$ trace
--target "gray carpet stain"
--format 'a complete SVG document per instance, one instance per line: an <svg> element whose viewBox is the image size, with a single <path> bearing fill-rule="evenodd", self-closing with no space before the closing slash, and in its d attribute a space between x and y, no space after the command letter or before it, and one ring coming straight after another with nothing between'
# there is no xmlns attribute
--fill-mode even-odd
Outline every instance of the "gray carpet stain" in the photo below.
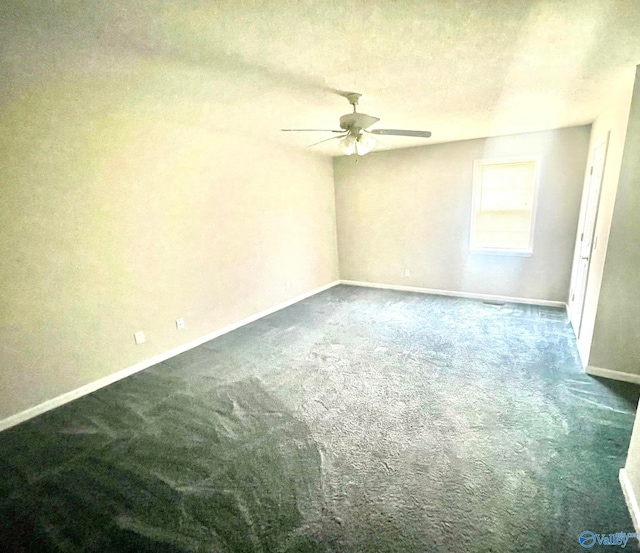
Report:
<svg viewBox="0 0 640 553"><path fill-rule="evenodd" d="M616 475L624 463L638 399L638 387L590 377L582 373L571 328L562 309L521 305L491 305L473 300L339 286L296 304L81 399L0 434L0 547L5 551L336 552L340 551L423 552L583 551L577 536L585 530L603 533L633 530ZM638 550L634 540L624 551Z"/></svg>

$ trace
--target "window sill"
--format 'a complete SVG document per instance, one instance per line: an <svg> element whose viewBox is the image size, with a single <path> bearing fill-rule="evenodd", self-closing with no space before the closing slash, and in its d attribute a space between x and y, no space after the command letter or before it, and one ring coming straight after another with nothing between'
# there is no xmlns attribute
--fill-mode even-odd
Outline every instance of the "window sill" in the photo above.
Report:
<svg viewBox="0 0 640 553"><path fill-rule="evenodd" d="M513 250L503 249L481 248L473 248L469 250L471 254L490 255L506 256L525 257L531 257L534 251L530 250Z"/></svg>

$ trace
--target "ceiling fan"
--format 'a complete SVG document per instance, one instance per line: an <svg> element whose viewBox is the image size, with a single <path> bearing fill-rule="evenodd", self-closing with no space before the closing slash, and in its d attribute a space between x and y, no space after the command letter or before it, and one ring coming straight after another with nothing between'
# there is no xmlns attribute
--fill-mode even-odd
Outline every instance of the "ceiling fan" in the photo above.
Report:
<svg viewBox="0 0 640 553"><path fill-rule="evenodd" d="M374 136L401 136L427 138L431 136L431 131L369 128L381 119L359 112L355 109L362 94L351 92L338 92L347 99L353 107L353 112L340 117L340 130L326 129L280 129L286 132L324 132L339 133L339 135L328 138L312 144L306 147L311 147L332 140L340 140L339 146L346 155L356 154L361 156L365 155L374 149L377 143Z"/></svg>

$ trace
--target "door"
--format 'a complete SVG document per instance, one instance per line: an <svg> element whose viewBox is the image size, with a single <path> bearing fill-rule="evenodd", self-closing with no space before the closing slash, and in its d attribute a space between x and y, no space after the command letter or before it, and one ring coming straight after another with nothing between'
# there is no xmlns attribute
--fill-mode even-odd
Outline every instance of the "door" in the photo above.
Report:
<svg viewBox="0 0 640 553"><path fill-rule="evenodd" d="M594 240L595 223L596 223L605 162L608 139L595 147L590 172L587 200L585 206L585 212L579 237L580 242L576 250L577 254L574 260L574 279L572 286L570 300L570 319L576 335L579 339L584 307L586 289L592 252L597 246L597 236Z"/></svg>

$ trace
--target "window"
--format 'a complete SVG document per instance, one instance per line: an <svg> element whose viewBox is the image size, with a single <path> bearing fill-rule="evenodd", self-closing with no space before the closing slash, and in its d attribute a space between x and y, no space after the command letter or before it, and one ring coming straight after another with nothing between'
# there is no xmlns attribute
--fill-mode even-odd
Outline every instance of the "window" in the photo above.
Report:
<svg viewBox="0 0 640 553"><path fill-rule="evenodd" d="M474 166L474 175L470 247L472 252L479 252L524 255L530 255L533 250L533 232L539 163L537 158L529 157L506 160L476 160Z"/></svg>

